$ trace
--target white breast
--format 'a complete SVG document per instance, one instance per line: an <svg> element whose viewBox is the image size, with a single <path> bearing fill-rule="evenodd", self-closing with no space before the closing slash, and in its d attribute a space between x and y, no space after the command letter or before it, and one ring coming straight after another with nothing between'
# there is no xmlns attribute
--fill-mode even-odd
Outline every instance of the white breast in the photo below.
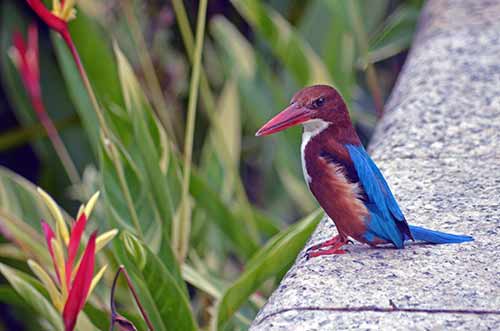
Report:
<svg viewBox="0 0 500 331"><path fill-rule="evenodd" d="M305 156L305 150L307 146L311 139L320 133L329 126L329 123L320 119L313 119L303 123L303 129L304 127L302 138L301 151L301 155L303 174L307 184L309 185L311 181L311 178L307 171Z"/></svg>

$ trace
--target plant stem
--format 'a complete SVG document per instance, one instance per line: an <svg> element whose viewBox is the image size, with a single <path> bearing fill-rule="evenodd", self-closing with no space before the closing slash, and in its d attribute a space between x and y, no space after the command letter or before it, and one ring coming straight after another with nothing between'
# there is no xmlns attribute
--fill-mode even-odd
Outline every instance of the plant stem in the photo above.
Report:
<svg viewBox="0 0 500 331"><path fill-rule="evenodd" d="M207 4L207 0L201 0L199 5L197 23L196 38L194 56L190 86L187 121L184 148L184 168L182 190L181 211L181 215L179 219L179 232L173 235L179 235L177 239L178 243L177 251L179 260L182 261L186 257L189 237L190 226L189 199L189 189L191 173L192 159L192 154L197 103L201 68L201 62L205 29ZM173 241L177 238L174 236Z"/></svg>
<svg viewBox="0 0 500 331"><path fill-rule="evenodd" d="M141 303L134 286L128 273L123 265L120 266L114 278L111 290L110 299L111 317L110 330L112 330L114 325L115 319L118 315L116 311L116 304L114 299L115 297L115 290L120 273L123 273L127 283L128 287L131 292L138 307L150 331L154 331L154 328L146 312Z"/></svg>
<svg viewBox="0 0 500 331"><path fill-rule="evenodd" d="M37 122L29 126L26 126L11 130L1 134L0 137L0 150L5 150L19 146L38 138L47 136L47 133L44 127L41 123ZM73 127L79 123L78 116L75 114L63 119L55 121L54 124L57 130L62 130L69 127Z"/></svg>
<svg viewBox="0 0 500 331"><path fill-rule="evenodd" d="M172 120L175 114L170 109L170 112L165 102L162 90L157 76L145 41L135 14L130 0L120 1L124 13L127 18L133 41L136 45L138 56L146 82L151 93L153 103L155 112L175 145L177 142L176 133L172 124Z"/></svg>
<svg viewBox="0 0 500 331"><path fill-rule="evenodd" d="M77 169L56 128L54 124L48 115L41 99L41 97L37 97L32 99L32 105L40 122L46 130L48 138L51 142L56 153L61 161L62 165L70 180L73 185L79 185L81 182L79 174Z"/></svg>
<svg viewBox="0 0 500 331"><path fill-rule="evenodd" d="M223 159L229 160L229 150L222 133L223 128L217 119L215 111L215 101L210 89L209 82L202 67L200 84L201 94L201 98L204 104L206 112L210 121L211 125L215 128L214 133L219 144ZM238 167L230 162L226 162L227 169L231 177L235 178L235 183L236 195L239 203L246 212L247 218L245 219L250 239L257 243L259 239L258 231L252 209L248 200L246 192L239 173ZM193 34L190 28L189 23L184 6L181 0L172 0L172 3L186 50L190 61L193 62L194 46Z"/></svg>
<svg viewBox="0 0 500 331"><path fill-rule="evenodd" d="M132 221L139 237L144 240L144 238L136 210L135 210L132 197L126 181L124 171L120 162L119 161L119 156L117 148L111 139L112 136L111 131L107 125L104 115L99 105L96 97L78 52L68 30L65 31L61 32L61 36L68 46L81 76L95 112L97 116L105 141L106 146L109 150L111 159L118 175L119 183L124 195Z"/></svg>
<svg viewBox="0 0 500 331"><path fill-rule="evenodd" d="M367 64L366 73L367 84L373 99L376 111L378 117L382 117L383 113L384 107L381 89L379 85L376 70L373 64L369 60L369 53L368 38L364 27L355 1L347 1L348 9L352 23L357 42L362 54L363 62Z"/></svg>

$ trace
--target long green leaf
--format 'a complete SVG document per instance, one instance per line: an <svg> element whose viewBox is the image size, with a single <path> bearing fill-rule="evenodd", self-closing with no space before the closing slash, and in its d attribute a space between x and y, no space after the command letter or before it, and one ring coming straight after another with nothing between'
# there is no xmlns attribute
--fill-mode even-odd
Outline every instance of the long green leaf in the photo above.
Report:
<svg viewBox="0 0 500 331"><path fill-rule="evenodd" d="M40 221L43 219L50 223L53 221L44 203L36 190L36 186L24 178L5 168L0 167L0 217L2 224L10 235L9 239L13 241L27 255L48 264L50 260L41 232ZM63 211L64 218L69 219L69 216Z"/></svg>
<svg viewBox="0 0 500 331"><path fill-rule="evenodd" d="M63 322L58 312L46 298L34 287L23 279L21 272L10 267L4 264L0 263L0 271L20 296L42 317L47 320L54 329L62 331L64 330Z"/></svg>
<svg viewBox="0 0 500 331"><path fill-rule="evenodd" d="M117 149L118 161L123 170L127 185L133 198L133 205L129 206L124 199L121 185L114 165L112 161L110 153L106 144L111 144L112 142L103 142L100 154L104 196L106 200L106 206L109 221L113 222L113 226L119 226L133 232L137 235L143 234L147 243L153 251L158 252L161 244L163 224L160 217L157 208L153 202L150 191L148 186L143 184L147 181L137 165L129 154L122 145L115 141L113 147ZM131 207L136 214L137 218L141 222L135 222L130 209Z"/></svg>
<svg viewBox="0 0 500 331"><path fill-rule="evenodd" d="M120 236L121 242L117 244L119 248L117 251L120 256L120 260L128 270L134 284L137 288L140 299L149 315L156 330L198 330L190 307L186 288L184 283L179 281L180 271L175 268L175 260L167 266L141 242L131 234L125 232Z"/></svg>
<svg viewBox="0 0 500 331"><path fill-rule="evenodd" d="M171 224L180 199L180 195L179 188L180 184L177 169L173 169L169 168L169 162L173 162L173 158L169 155L172 149L169 145L166 133L160 125L144 95L130 65L122 52L115 45L115 50L123 92L126 103L126 107L133 130L134 140L137 145L137 149L139 153L135 158L138 161L142 160L141 172L146 178L151 190L151 195L162 220L162 225L165 233L164 240L170 240Z"/></svg>
<svg viewBox="0 0 500 331"><path fill-rule="evenodd" d="M283 265L288 265L295 259L297 254L301 249L317 225L321 217L321 213L316 211L270 240L255 256L249 263L245 271L225 292L222 298L217 305L217 312L213 322L213 330L222 330L224 326L238 309L248 298L253 293L261 286L264 281L273 276L278 274L282 271Z"/></svg>
<svg viewBox="0 0 500 331"><path fill-rule="evenodd" d="M229 241L233 244L239 254L244 257L250 257L258 248L258 243L250 238L242 225L241 221L231 210L227 208L223 201L219 198L217 192L211 189L203 179L199 175L192 173L190 184L190 192L197 202L198 205L205 210L212 220L226 236Z"/></svg>

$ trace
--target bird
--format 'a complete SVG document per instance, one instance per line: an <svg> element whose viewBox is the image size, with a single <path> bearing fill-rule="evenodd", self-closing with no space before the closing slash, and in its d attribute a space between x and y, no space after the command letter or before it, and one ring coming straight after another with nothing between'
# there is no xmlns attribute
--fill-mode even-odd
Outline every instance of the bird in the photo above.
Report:
<svg viewBox="0 0 500 331"><path fill-rule="evenodd" d="M352 124L346 104L338 91L333 87L326 85L314 85L302 89L295 94L286 108L266 123L256 132L255 136L267 136L300 124L303 126L301 149L301 157L303 174L310 191L326 214L335 224L338 234L330 239L307 249L307 258L335 254L343 254L347 251L341 248L353 239L374 247L385 244L391 244L398 249L405 248L405 241L412 240L435 244L461 243L475 240L472 236L451 234L428 229L408 223L382 173L364 148Z"/></svg>

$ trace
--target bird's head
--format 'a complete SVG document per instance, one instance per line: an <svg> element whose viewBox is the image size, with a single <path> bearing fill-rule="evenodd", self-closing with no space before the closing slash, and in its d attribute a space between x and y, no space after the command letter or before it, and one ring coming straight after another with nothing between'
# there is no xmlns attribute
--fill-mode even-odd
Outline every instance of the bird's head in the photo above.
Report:
<svg viewBox="0 0 500 331"><path fill-rule="evenodd" d="M304 88L296 93L292 98L289 106L282 111L270 120L256 132L256 136L262 136L269 135L299 124L305 124L310 121L319 120L332 124L343 123L347 120L350 123L346 106L341 96L337 90L327 85L316 85Z"/></svg>

